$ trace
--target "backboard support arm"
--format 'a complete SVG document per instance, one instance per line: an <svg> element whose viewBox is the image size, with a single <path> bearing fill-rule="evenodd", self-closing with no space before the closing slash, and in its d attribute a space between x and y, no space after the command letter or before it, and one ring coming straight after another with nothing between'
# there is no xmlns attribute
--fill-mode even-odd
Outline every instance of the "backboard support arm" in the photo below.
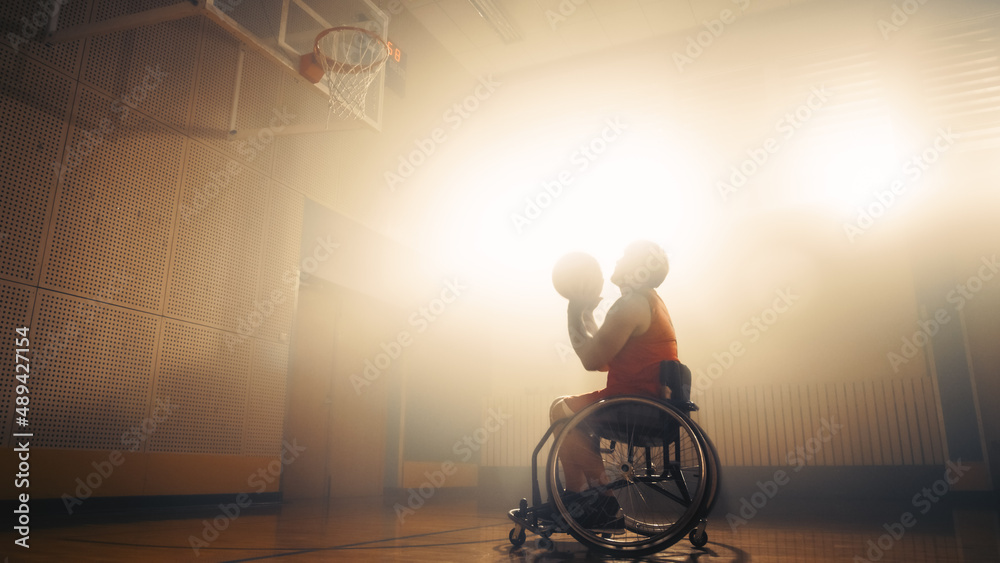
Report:
<svg viewBox="0 0 1000 563"><path fill-rule="evenodd" d="M46 42L52 44L66 43L94 36L112 33L184 18L205 13L205 4L207 0L187 0L173 4L137 13L117 17L102 21L77 25L58 30L47 38Z"/></svg>

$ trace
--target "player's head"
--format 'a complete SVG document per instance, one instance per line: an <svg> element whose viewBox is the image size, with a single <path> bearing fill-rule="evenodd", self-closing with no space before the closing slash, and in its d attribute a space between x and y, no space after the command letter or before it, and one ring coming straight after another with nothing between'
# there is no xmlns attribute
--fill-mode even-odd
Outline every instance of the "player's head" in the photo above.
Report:
<svg viewBox="0 0 1000 563"><path fill-rule="evenodd" d="M610 278L613 283L623 289L656 288L663 282L669 270L669 263L665 251L656 243L646 240L639 240L628 245L622 257L616 264L615 269Z"/></svg>

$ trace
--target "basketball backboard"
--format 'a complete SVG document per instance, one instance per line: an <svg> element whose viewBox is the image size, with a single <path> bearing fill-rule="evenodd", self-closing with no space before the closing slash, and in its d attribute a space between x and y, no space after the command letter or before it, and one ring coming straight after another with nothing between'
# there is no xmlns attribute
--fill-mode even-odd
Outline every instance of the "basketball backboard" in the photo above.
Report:
<svg viewBox="0 0 1000 563"><path fill-rule="evenodd" d="M371 31L387 42L388 18L371 0L260 0L253 2L242 0L204 0L209 15L250 46L270 56L292 71L298 73L300 57L313 51L314 40L322 30L338 26L355 26ZM383 67L369 87L364 100L364 106L355 118L376 130L380 130L381 125L385 72ZM323 80L315 86L329 96L327 82Z"/></svg>

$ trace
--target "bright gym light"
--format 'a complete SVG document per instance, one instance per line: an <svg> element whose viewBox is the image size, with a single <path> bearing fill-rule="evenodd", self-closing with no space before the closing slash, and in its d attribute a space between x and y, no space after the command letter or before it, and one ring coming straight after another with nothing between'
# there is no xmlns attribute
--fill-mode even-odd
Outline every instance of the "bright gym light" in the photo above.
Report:
<svg viewBox="0 0 1000 563"><path fill-rule="evenodd" d="M802 163L805 168L805 176L814 183L815 189L810 191L814 198L824 202L836 209L853 208L861 202L870 199L872 192L887 186L899 172L901 154L891 125L885 120L825 135L814 142L807 151Z"/></svg>

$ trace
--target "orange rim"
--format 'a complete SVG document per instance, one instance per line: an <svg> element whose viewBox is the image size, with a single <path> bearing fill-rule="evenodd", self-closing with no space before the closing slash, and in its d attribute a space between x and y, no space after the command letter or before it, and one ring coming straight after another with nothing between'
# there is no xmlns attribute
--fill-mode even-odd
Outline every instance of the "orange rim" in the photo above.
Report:
<svg viewBox="0 0 1000 563"><path fill-rule="evenodd" d="M388 46L378 35L366 29L352 26L340 26L323 30L318 34L314 43L314 56L318 59L325 59L328 67L339 73L356 73L367 72L376 67L384 63L388 56ZM360 32L369 36L384 46L382 58L367 65L350 65L331 59L321 52L319 48L319 44L323 37L334 32L347 30Z"/></svg>

